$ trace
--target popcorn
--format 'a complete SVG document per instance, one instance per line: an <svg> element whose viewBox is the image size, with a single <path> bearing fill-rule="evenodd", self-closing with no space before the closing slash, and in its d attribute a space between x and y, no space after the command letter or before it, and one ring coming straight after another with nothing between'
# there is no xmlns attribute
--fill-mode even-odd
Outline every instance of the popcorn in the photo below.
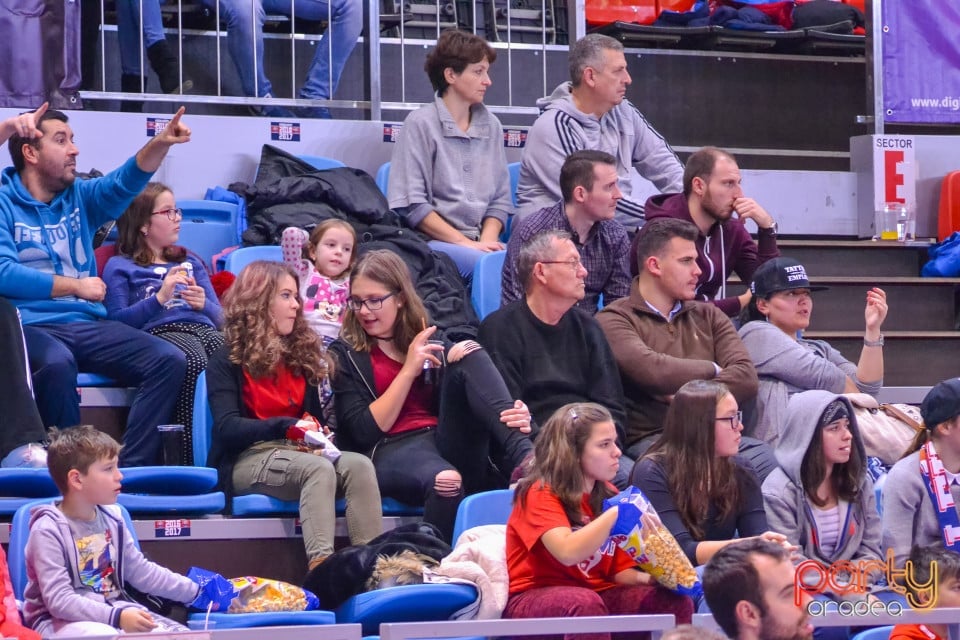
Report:
<svg viewBox="0 0 960 640"><path fill-rule="evenodd" d="M634 513L634 518L618 516L617 523L612 530L610 539L635 560L642 570L648 573L661 585L683 595L699 596L703 589L694 568L674 538L661 522L655 510L640 490L634 487L630 487L624 492L604 502L604 510L626 503L634 508L619 510L626 514Z"/></svg>

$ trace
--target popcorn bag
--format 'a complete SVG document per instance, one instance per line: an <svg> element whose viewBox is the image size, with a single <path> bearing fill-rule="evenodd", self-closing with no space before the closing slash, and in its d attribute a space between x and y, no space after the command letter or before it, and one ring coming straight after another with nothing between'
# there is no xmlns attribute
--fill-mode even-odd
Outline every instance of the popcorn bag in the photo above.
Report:
<svg viewBox="0 0 960 640"><path fill-rule="evenodd" d="M229 579L238 594L229 605L228 613L288 612L293 611L313 610L319 608L319 601L314 594L300 587L276 580L248 576Z"/></svg>
<svg viewBox="0 0 960 640"><path fill-rule="evenodd" d="M618 546L635 560L642 570L648 573L661 585L681 595L698 596L702 593L702 586L694 568L670 532L662 525L654 508L639 489L632 486L616 496L604 501L604 510L621 505L629 506L620 507L617 522L611 530L611 538Z"/></svg>

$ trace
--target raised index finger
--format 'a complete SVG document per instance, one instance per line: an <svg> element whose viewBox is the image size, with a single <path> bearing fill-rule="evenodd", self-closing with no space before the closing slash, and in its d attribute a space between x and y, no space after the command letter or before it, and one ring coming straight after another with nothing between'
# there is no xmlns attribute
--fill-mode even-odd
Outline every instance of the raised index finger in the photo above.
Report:
<svg viewBox="0 0 960 640"><path fill-rule="evenodd" d="M172 126L175 127L180 124L179 123L182 116L185 112L185 106L181 105L180 107L171 120L167 126L170 127Z"/></svg>
<svg viewBox="0 0 960 640"><path fill-rule="evenodd" d="M44 102L41 106L36 109L33 113L35 119L39 119L49 108L49 102Z"/></svg>

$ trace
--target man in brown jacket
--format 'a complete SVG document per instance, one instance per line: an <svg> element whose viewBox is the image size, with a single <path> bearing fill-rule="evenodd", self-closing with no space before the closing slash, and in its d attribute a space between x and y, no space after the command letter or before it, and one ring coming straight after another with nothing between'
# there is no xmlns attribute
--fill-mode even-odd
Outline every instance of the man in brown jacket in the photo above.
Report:
<svg viewBox="0 0 960 640"><path fill-rule="evenodd" d="M698 379L714 380L726 384L741 406L753 400L758 390L757 374L748 354L729 318L713 304L693 301L701 270L697 263L697 228L687 221L664 218L648 222L640 231L637 243L639 274L634 280L629 296L606 306L596 317L611 346L620 371L626 402L627 417L626 434L628 456L638 460L662 431L665 415L676 391L685 383ZM756 439L744 437L741 442L741 453L754 464L761 481L776 465L771 448Z"/></svg>

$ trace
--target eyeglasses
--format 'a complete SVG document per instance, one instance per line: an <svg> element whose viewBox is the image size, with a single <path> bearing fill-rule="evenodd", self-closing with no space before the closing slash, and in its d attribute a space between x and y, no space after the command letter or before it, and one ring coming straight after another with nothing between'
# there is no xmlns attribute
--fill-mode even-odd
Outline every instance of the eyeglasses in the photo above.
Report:
<svg viewBox="0 0 960 640"><path fill-rule="evenodd" d="M541 264L559 264L566 265L573 269L576 273L583 265L582 261L578 258L572 258L572 259L561 261L540 261Z"/></svg>
<svg viewBox="0 0 960 640"><path fill-rule="evenodd" d="M737 411L734 415L726 417L720 417L716 418L716 421L721 421L728 422L731 429L735 431L742 423L743 411Z"/></svg>
<svg viewBox="0 0 960 640"><path fill-rule="evenodd" d="M174 221L182 218L183 212L181 208L171 208L162 210L155 211L150 215L157 215L164 214L169 220Z"/></svg>
<svg viewBox="0 0 960 640"><path fill-rule="evenodd" d="M393 292L378 298L370 298L363 300L355 298L351 298L347 300L347 304L350 309L355 312L359 312L363 306L366 306L369 311L376 311L381 309L384 301L394 296L398 292Z"/></svg>

